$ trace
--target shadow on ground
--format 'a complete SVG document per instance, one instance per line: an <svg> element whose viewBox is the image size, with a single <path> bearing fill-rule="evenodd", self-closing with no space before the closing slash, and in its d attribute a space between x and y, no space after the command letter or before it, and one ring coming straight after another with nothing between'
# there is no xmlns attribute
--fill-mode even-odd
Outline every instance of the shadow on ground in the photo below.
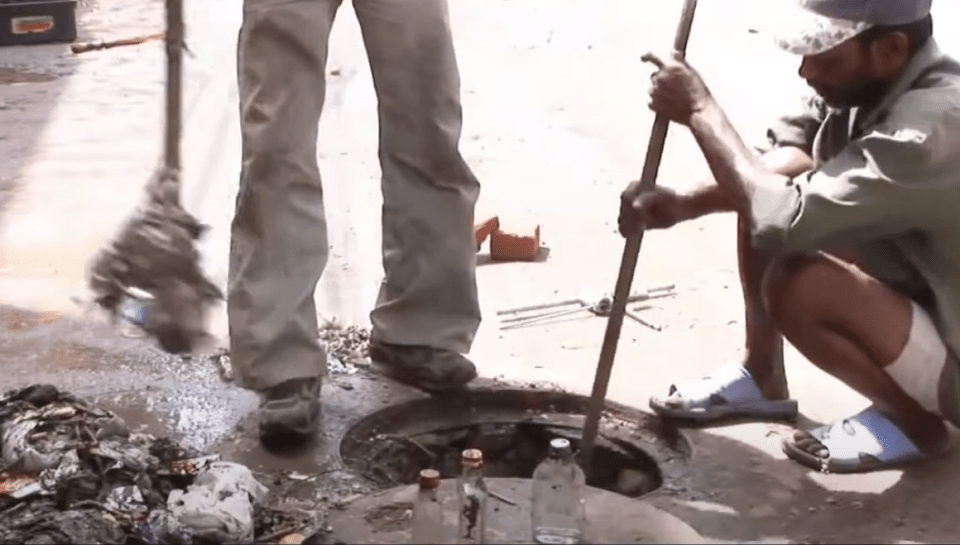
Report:
<svg viewBox="0 0 960 545"><path fill-rule="evenodd" d="M956 497L953 479L944 477L955 474L960 455L955 451L951 456L902 471L893 471L870 475L826 475L810 471L789 460L773 458L767 453L739 441L704 430L687 430L695 449L692 463L694 474L688 489L665 490L652 499L654 504L683 520L707 537L726 542L769 542L776 539L805 543L893 543L897 542L956 543L960 535L953 518L943 504L945 498Z"/></svg>

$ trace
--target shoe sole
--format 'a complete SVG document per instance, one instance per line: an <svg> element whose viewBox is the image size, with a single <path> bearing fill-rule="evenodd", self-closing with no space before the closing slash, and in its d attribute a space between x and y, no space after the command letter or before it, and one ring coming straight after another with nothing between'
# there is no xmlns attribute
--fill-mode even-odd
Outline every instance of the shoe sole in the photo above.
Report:
<svg viewBox="0 0 960 545"><path fill-rule="evenodd" d="M705 424L732 419L754 419L760 421L790 421L795 420L799 417L798 403L794 400L751 402L741 402L710 406L703 408L692 409L671 407L661 399L653 398L649 400L649 406L655 413L670 418L694 421L700 424Z"/></svg>

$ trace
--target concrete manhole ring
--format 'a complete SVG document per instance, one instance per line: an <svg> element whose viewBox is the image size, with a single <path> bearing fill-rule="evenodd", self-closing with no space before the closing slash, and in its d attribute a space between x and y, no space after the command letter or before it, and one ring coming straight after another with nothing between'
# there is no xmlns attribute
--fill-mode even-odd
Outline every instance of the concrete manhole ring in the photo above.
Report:
<svg viewBox="0 0 960 545"><path fill-rule="evenodd" d="M480 448L485 454L485 474L492 478L530 478L535 467L545 456L550 438L567 437L577 450L588 397L562 392L534 390L492 390L475 390L457 395L413 400L382 409L358 421L342 438L338 449L342 464L349 470L383 489L414 483L420 469L437 468L445 479L459 474L459 455L464 448ZM601 431L594 456L591 486L633 498L644 496L675 480L684 472L691 453L690 444L683 434L651 414L609 402L601 423Z"/></svg>

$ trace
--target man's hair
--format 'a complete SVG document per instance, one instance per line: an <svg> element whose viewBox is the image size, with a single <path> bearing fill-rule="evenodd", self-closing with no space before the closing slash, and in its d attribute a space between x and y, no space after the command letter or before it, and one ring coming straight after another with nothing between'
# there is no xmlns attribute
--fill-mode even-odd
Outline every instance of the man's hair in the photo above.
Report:
<svg viewBox="0 0 960 545"><path fill-rule="evenodd" d="M909 41L909 52L911 56L925 46L932 36L933 32L933 24L932 15L929 15L917 21L902 25L881 25L872 27L858 35L858 39L865 48L870 46L876 41L893 33L899 32L905 34Z"/></svg>

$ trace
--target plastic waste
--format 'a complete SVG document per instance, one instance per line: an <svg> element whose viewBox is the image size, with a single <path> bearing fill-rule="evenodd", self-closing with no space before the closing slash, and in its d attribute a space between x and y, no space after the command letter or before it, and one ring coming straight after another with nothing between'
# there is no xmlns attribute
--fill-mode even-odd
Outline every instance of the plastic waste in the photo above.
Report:
<svg viewBox="0 0 960 545"><path fill-rule="evenodd" d="M167 509L179 521L183 528L190 530L195 537L216 542L252 542L254 538L254 507L268 492L267 488L257 481L248 468L239 464L227 462L215 462L200 470L194 483L185 490L172 490L167 501Z"/></svg>

